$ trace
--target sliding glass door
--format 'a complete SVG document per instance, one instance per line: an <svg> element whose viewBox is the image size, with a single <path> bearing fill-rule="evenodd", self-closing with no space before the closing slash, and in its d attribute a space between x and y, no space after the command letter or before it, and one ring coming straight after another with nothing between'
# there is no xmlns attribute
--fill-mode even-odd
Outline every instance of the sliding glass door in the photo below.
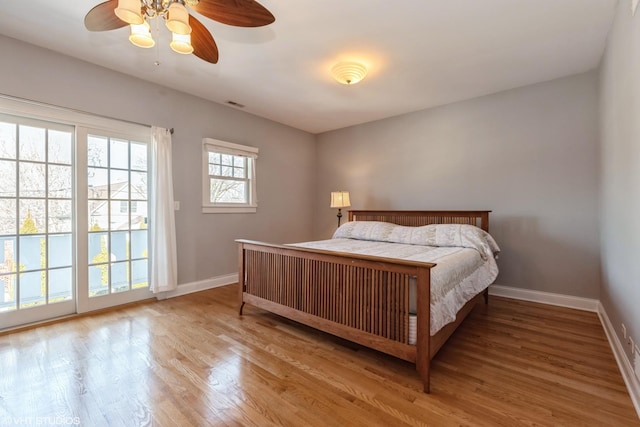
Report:
<svg viewBox="0 0 640 427"><path fill-rule="evenodd" d="M149 143L123 135L84 128L77 133L86 154L86 183L82 182L82 188L86 189L83 204L86 210L78 222L79 229L86 230L82 233L80 246L86 245L82 252L87 258L82 282L87 284L87 288L80 298L80 306L82 311L106 307L151 297L149 289L148 243L149 239Z"/></svg>
<svg viewBox="0 0 640 427"><path fill-rule="evenodd" d="M69 314L75 312L75 272L73 235L74 213L73 204L74 130L71 126L0 114L0 327L4 328Z"/></svg>
<svg viewBox="0 0 640 427"><path fill-rule="evenodd" d="M21 325L152 297L149 287L149 186L149 128L113 131L0 113L0 330Z"/></svg>

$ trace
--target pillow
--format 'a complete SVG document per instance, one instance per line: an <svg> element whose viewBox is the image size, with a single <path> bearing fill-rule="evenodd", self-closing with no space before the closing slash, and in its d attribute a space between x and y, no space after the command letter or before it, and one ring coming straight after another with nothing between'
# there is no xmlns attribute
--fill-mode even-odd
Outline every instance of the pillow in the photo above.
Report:
<svg viewBox="0 0 640 427"><path fill-rule="evenodd" d="M334 232L333 238L342 238L427 246L446 247L460 247L476 249L484 260L488 259L491 255L496 258L500 251L499 247L491 235L478 227L466 224L435 224L416 227L404 226L384 222L368 221L353 221L344 224Z"/></svg>

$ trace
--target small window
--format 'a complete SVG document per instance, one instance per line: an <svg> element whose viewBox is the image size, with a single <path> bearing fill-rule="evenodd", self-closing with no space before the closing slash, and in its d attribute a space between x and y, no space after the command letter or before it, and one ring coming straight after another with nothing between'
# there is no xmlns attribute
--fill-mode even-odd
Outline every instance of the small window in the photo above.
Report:
<svg viewBox="0 0 640 427"><path fill-rule="evenodd" d="M258 149L253 147L206 138L203 141L203 213L251 213L256 212L257 206L255 171Z"/></svg>

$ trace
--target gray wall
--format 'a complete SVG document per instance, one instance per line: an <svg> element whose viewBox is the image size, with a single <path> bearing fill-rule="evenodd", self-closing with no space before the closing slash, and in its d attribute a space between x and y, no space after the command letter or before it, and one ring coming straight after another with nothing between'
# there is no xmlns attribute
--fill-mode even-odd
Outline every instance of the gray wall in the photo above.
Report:
<svg viewBox="0 0 640 427"><path fill-rule="evenodd" d="M633 18L630 12L629 1L621 1L618 5L615 19L601 66L600 83L600 111L602 162L601 175L601 221L603 277L600 299L622 343L621 323L625 323L634 340L640 341L640 144L640 9ZM631 349L625 344L624 348L631 361Z"/></svg>
<svg viewBox="0 0 640 427"><path fill-rule="evenodd" d="M0 36L0 93L135 122L174 128L173 147L175 199L181 201L181 210L176 213L179 283L183 284L237 272L237 254L234 238L249 238L276 242L309 240L312 235L312 210L315 185L315 137L308 133L169 89L81 61ZM257 214L201 214L201 143L203 136L260 147L257 169L259 206Z"/></svg>
<svg viewBox="0 0 640 427"><path fill-rule="evenodd" d="M599 297L600 273L598 222L598 176L597 73L592 72L503 92L471 100L322 134L318 138L318 177L316 205L315 238L328 238L336 227L336 211L329 208L329 195L332 190L350 190L352 208L385 209L491 209L491 231L501 247L499 284L535 290L592 298Z"/></svg>

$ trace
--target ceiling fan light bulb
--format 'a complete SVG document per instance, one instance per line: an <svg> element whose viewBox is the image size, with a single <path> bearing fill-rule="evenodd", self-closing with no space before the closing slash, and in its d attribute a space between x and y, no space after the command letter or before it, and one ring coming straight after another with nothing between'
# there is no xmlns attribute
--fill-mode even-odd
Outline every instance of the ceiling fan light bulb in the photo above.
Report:
<svg viewBox="0 0 640 427"><path fill-rule="evenodd" d="M331 70L332 75L336 81L342 84L349 85L355 84L361 81L367 74L367 70L365 66L359 63L353 62L340 62L334 66Z"/></svg>
<svg viewBox="0 0 640 427"><path fill-rule="evenodd" d="M189 24L189 15L187 10L185 6L178 2L174 2L169 6L168 13L168 17L166 23L167 28L173 33L177 34L184 35L190 34L192 30Z"/></svg>
<svg viewBox="0 0 640 427"><path fill-rule="evenodd" d="M129 39L131 43L138 47L145 48L150 48L154 46L155 42L152 37L150 32L150 28L149 23L145 21L140 25L131 25L131 33Z"/></svg>
<svg viewBox="0 0 640 427"><path fill-rule="evenodd" d="M141 10L142 8L140 0L118 0L118 6L114 11L117 17L123 21L129 24L134 25L141 25L145 21L142 15Z"/></svg>
<svg viewBox="0 0 640 427"><path fill-rule="evenodd" d="M172 38L170 45L171 49L178 53L183 54L190 54L195 50L191 44L191 37L189 34L185 35L173 33Z"/></svg>

